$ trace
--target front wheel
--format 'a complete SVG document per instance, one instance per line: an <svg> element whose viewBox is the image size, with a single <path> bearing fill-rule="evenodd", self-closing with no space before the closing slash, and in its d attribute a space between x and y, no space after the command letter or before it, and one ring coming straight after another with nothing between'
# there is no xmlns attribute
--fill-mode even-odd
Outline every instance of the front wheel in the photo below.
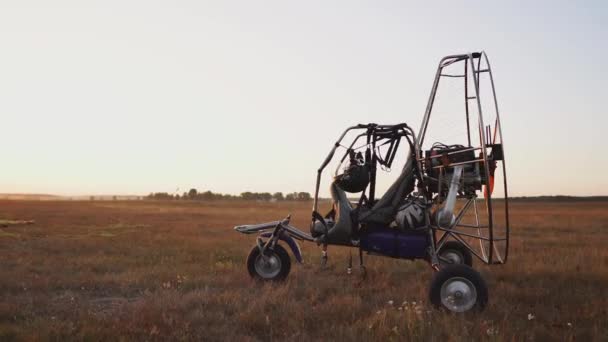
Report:
<svg viewBox="0 0 608 342"><path fill-rule="evenodd" d="M434 306L456 313L461 313L473 311L482 311L487 303L488 299L488 289L485 282L479 273L472 268L468 266L460 264L452 264L443 266L435 275L432 280L429 293L430 297L430 301Z"/></svg>
<svg viewBox="0 0 608 342"><path fill-rule="evenodd" d="M471 252L465 245L458 241L446 241L443 245L439 251L438 250L438 255L440 263L443 266L447 264L463 264L472 267L473 263L473 257Z"/></svg>
<svg viewBox="0 0 608 342"><path fill-rule="evenodd" d="M251 277L257 280L268 281L280 281L285 279L290 272L291 264L290 258L288 252L280 245L276 244L272 249L269 248L265 251L265 255L261 255L259 247L255 246L251 250L247 259L247 265L248 271Z"/></svg>

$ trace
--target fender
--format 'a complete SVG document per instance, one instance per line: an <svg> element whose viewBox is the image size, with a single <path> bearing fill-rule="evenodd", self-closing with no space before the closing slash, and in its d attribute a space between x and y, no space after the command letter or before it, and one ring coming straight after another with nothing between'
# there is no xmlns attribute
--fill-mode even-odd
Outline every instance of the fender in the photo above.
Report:
<svg viewBox="0 0 608 342"><path fill-rule="evenodd" d="M280 223L280 221L271 221L273 222L260 223L262 224L245 225L235 226L234 229L235 230L241 233L246 234L252 234L257 232L264 231L269 229L273 229L276 225Z"/></svg>
<svg viewBox="0 0 608 342"><path fill-rule="evenodd" d="M295 241L296 240L284 232L279 233L279 239L285 242L290 248L297 262L301 264L303 261L301 252L299 244ZM265 238L269 238L272 236L272 232L265 232L261 234L260 235L260 236Z"/></svg>

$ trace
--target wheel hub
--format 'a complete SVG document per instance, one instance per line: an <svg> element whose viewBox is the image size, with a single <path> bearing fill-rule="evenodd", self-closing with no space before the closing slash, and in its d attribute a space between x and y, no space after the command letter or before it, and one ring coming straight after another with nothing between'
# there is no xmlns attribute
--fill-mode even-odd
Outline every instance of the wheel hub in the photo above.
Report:
<svg viewBox="0 0 608 342"><path fill-rule="evenodd" d="M441 301L444 306L451 311L458 312L464 312L473 308L477 301L477 292L475 286L467 279L460 277L455 277L447 280L441 287Z"/></svg>
<svg viewBox="0 0 608 342"><path fill-rule="evenodd" d="M441 253L443 258L447 260L452 264L463 264L464 262L464 258L462 254L456 251L451 250L447 250L442 253Z"/></svg>
<svg viewBox="0 0 608 342"><path fill-rule="evenodd" d="M270 279L276 277L280 273L281 267L281 260L275 253L271 253L265 256L258 255L254 264L256 272L259 276L266 279Z"/></svg>

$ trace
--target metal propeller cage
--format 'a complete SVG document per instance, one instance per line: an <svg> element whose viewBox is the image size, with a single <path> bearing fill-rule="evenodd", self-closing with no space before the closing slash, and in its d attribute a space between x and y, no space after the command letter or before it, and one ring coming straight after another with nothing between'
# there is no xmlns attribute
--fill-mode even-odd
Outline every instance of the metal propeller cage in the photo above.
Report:
<svg viewBox="0 0 608 342"><path fill-rule="evenodd" d="M437 221L431 224L436 250L440 249L445 242L451 238L462 243L476 256L487 264L501 264L507 262L509 242L509 208L506 169L504 154L504 144L492 72L486 52L477 52L468 54L445 56L439 63L416 144L420 150L428 150L424 146L431 138L428 129L432 118L436 119L431 126L435 127L442 118L437 118L436 111L439 86L448 80L457 84L460 89L464 89L459 100L463 108L462 113L466 120L466 130L462 126L462 148L445 154L431 157L439 159L453 158L459 154L476 153L475 158L457 162L443 162L438 165L430 164L440 176L435 180L440 188L448 179L441 180L441 176L454 171L455 166L476 167L479 171L477 176L486 181L480 190L466 194L459 192L458 203L452 224L442 226ZM426 166L425 175L432 173L427 162L430 157L420 155L418 161ZM495 192L504 198L492 198L494 184L502 183L502 187ZM482 100L481 91L489 86L491 92ZM441 204L441 189L433 200ZM458 128L453 125L443 125L451 132ZM450 114L454 119L453 104L449 108ZM477 192L481 192L482 197L478 199ZM462 116L456 121L462 124ZM467 180L463 174L463 185Z"/></svg>

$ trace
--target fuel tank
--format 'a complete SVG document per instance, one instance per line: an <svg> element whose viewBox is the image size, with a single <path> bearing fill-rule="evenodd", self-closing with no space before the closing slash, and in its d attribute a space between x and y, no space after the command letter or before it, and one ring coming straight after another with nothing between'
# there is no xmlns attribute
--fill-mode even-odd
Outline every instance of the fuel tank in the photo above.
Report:
<svg viewBox="0 0 608 342"><path fill-rule="evenodd" d="M372 254L378 254L396 258L411 259L425 258L429 255L427 249L429 246L429 235L427 231L401 231L395 228L381 227L370 227L361 232L360 239L360 245L361 249Z"/></svg>

